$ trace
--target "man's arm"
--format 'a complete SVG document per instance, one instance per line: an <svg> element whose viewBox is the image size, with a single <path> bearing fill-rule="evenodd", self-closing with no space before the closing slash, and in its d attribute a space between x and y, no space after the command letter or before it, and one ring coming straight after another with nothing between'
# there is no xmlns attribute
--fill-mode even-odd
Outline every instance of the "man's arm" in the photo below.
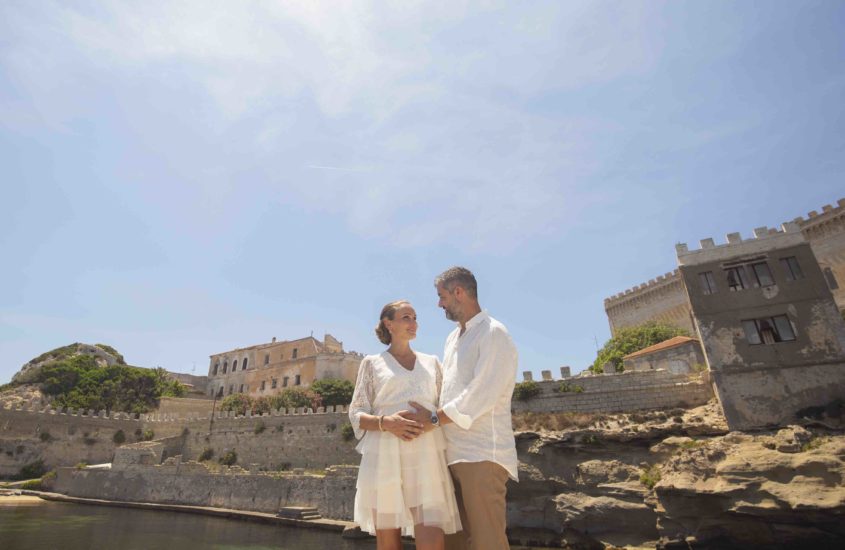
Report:
<svg viewBox="0 0 845 550"><path fill-rule="evenodd" d="M503 330L495 328L482 337L479 359L475 367L472 381L460 394L436 411L441 424L454 423L464 429L469 429L474 421L483 414L491 410L502 393L515 380L517 368L517 357L516 350L508 334ZM405 416L423 424L426 430L432 429L431 412L415 402L409 402L418 412Z"/></svg>

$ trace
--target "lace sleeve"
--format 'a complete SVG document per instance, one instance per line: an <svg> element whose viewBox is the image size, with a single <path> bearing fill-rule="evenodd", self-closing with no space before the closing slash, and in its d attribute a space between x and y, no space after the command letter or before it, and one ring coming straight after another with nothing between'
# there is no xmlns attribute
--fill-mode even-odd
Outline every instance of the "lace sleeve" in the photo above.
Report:
<svg viewBox="0 0 845 550"><path fill-rule="evenodd" d="M435 374L436 392L435 407L439 409L440 401L440 396L442 389L442 383L443 379L442 372L442 366L438 358L435 357Z"/></svg>
<svg viewBox="0 0 845 550"><path fill-rule="evenodd" d="M350 421L357 439L361 439L366 432L360 428L360 418L362 414L372 414L373 410L373 402L375 393L374 388L372 365L369 359L365 358L359 367L356 383L351 403L349 409L349 415Z"/></svg>

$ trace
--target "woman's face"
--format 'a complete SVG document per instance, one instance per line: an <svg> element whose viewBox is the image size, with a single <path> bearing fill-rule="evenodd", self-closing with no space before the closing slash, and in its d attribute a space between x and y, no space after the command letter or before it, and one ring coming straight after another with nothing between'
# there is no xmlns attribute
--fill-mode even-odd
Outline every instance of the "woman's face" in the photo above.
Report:
<svg viewBox="0 0 845 550"><path fill-rule="evenodd" d="M415 309L410 305L403 305L396 310L393 320L386 319L385 324L390 332L393 340L409 341L415 338L418 326Z"/></svg>

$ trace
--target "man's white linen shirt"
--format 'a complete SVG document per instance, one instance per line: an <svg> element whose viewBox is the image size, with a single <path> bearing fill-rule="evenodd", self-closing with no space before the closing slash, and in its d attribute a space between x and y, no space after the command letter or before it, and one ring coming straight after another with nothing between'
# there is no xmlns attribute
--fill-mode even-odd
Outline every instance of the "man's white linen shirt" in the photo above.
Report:
<svg viewBox="0 0 845 550"><path fill-rule="evenodd" d="M517 457L511 417L511 400L517 372L517 351L505 326L482 311L467 322L465 332L461 335L459 326L448 336L444 350L443 379L440 400L442 410L454 423L442 426L447 443L447 463L491 461L504 467L512 479L517 480Z"/></svg>

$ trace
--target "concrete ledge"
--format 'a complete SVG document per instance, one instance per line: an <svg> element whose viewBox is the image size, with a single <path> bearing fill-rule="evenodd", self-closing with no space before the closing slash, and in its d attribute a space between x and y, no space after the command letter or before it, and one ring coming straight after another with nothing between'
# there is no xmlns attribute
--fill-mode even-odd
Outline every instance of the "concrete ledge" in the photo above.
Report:
<svg viewBox="0 0 845 550"><path fill-rule="evenodd" d="M318 529L341 533L345 528L352 528L355 524L349 521L325 519L306 520L286 518L267 513L197 506L120 501L75 497L56 493L33 491L21 491L21 494L35 496L51 501L150 510L188 513L252 521L261 523Z"/></svg>

